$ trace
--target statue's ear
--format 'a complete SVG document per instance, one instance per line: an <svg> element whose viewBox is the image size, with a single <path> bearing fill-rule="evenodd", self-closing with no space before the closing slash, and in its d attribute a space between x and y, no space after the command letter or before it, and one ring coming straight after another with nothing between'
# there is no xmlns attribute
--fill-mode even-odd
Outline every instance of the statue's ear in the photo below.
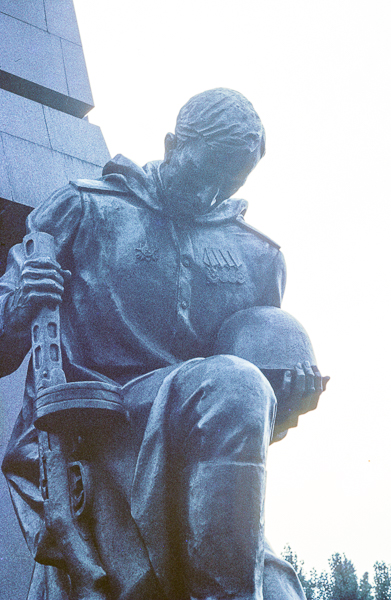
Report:
<svg viewBox="0 0 391 600"><path fill-rule="evenodd" d="M173 150L174 150L177 144L177 140L176 136L172 133L167 133L165 137L165 155L164 160L166 163L170 162Z"/></svg>

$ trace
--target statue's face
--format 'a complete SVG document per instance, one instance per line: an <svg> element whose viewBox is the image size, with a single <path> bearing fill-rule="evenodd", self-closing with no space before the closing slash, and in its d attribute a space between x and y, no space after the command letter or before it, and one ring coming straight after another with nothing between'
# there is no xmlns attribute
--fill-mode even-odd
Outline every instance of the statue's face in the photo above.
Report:
<svg viewBox="0 0 391 600"><path fill-rule="evenodd" d="M170 212L174 211L183 214L201 214L207 212L216 202L230 197L244 184L248 176L259 160L259 151L252 152L242 149L228 152L222 147L211 148L202 139L192 141L178 148L174 148L167 159L163 162L161 171L162 181Z"/></svg>

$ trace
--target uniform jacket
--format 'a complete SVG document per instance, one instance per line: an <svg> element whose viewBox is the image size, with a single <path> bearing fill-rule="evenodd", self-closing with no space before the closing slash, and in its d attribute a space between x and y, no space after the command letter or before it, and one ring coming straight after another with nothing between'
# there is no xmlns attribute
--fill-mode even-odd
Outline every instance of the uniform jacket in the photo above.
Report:
<svg viewBox="0 0 391 600"><path fill-rule="evenodd" d="M159 162L149 163L142 169L120 155L105 167L103 178L94 181L84 180L72 182L31 213L27 221L27 232L43 231L54 235L58 261L63 269L71 270L72 278L66 288L61 309L62 339L64 350L64 368L69 381L76 380L110 378L122 384L141 374L199 356L212 355L215 338L224 320L237 311L257 305L280 306L285 284L285 264L278 245L246 224L243 217L248 204L243 200L227 199L205 214L188 221L172 219L165 213L158 173ZM0 354L3 358L3 369L11 371L29 348L28 332L18 337L0 326ZM21 246L17 245L11 251L6 273L0 281L0 311L17 286L24 259ZM14 359L9 358L11 346Z"/></svg>

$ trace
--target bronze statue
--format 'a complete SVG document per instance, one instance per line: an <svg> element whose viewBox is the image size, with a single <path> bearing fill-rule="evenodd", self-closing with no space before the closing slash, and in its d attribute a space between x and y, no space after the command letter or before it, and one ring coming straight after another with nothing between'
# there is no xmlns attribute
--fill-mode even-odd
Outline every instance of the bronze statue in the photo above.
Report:
<svg viewBox="0 0 391 600"><path fill-rule="evenodd" d="M302 413L314 409L327 381L318 371L309 341L279 308L285 285L285 264L278 245L245 222L246 201L231 199L265 153L265 131L252 105L239 92L216 88L193 97L179 112L175 133L166 135L164 160L139 167L119 154L105 166L101 179L72 181L29 215L25 242L11 249L6 273L0 281L2 375L12 372L30 349L32 321L34 354L27 377L24 405L2 464L24 534L36 562L29 599L125 600L304 599L295 571L272 553L264 539L263 514L267 449L271 441L281 439ZM34 320L45 310L60 307L61 355L34 335ZM54 238L54 255L37 254L28 258L27 243L45 233ZM50 383L51 372L35 357L46 347L65 377ZM61 506L58 482L64 486L66 472L69 493ZM272 330L278 343L263 343ZM52 485L58 501L50 506Z"/></svg>

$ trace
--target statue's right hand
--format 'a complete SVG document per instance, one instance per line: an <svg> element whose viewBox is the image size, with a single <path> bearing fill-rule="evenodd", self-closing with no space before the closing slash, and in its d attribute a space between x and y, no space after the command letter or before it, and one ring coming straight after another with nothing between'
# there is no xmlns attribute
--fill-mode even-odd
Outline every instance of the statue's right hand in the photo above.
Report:
<svg viewBox="0 0 391 600"><path fill-rule="evenodd" d="M20 277L19 284L11 301L7 308L9 318L11 327L24 327L29 324L42 306L54 307L61 303L64 290L64 283L71 275L69 271L63 270L57 261L54 261L49 258L33 258L25 261Z"/></svg>

